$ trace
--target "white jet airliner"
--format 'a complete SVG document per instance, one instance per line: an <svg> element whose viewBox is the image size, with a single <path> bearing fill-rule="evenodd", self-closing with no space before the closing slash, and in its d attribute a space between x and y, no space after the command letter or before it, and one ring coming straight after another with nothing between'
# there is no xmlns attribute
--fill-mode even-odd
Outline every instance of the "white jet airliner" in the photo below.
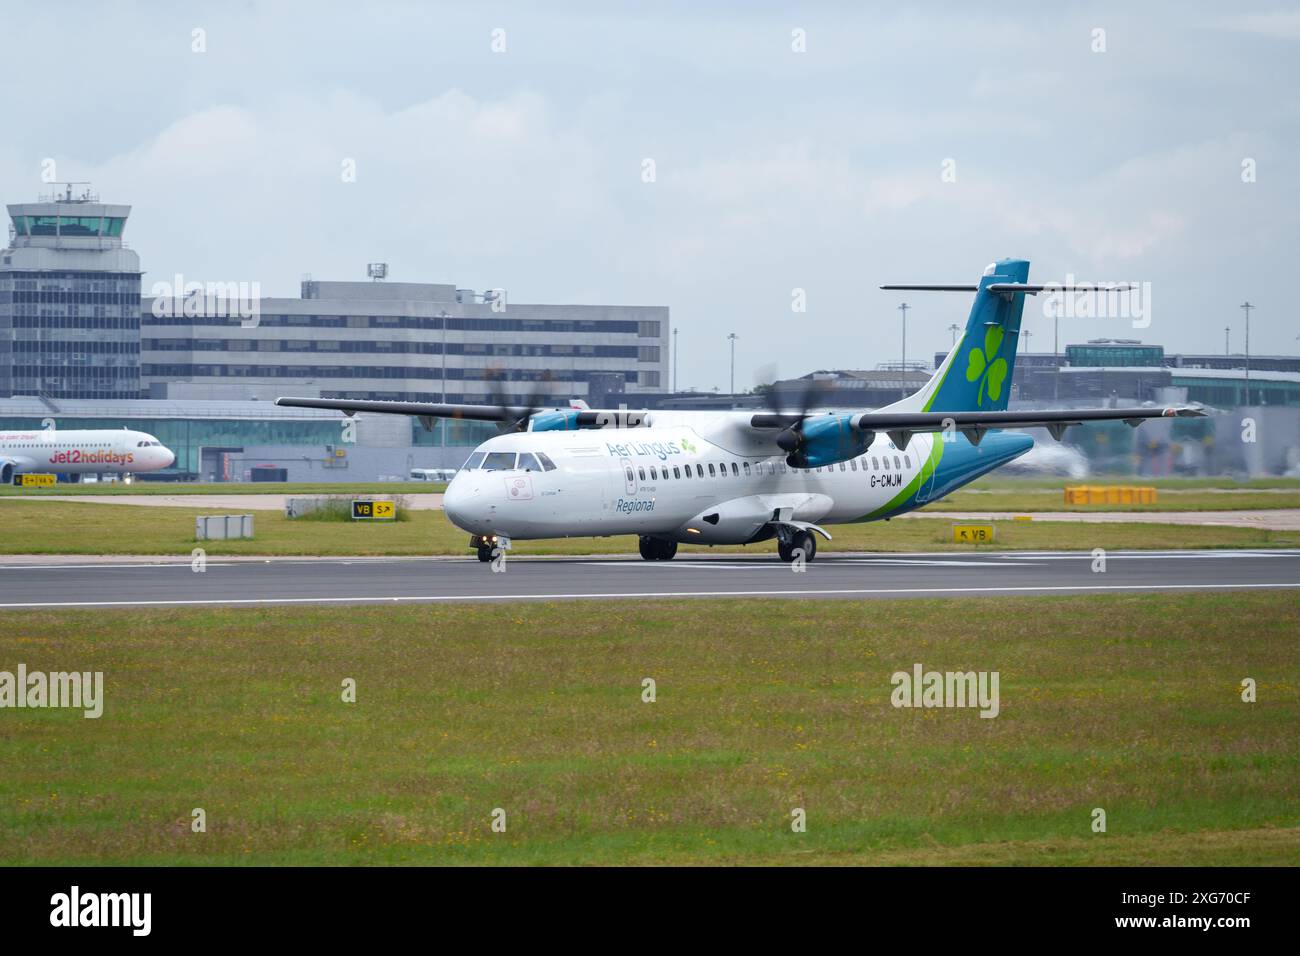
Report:
<svg viewBox="0 0 1300 956"><path fill-rule="evenodd" d="M1121 420L1135 427L1147 418L1204 415L1195 407L1150 407L1016 412L1006 410L1025 296L1063 288L1029 284L1027 260L1002 260L987 267L978 285L892 285L882 289L975 292L966 330L928 383L910 397L877 411L677 412L540 408L280 397L279 405L414 415L430 427L437 417L496 422L503 433L479 445L447 488L443 506L449 519L471 535L470 544L484 562L513 540L587 536L638 535L642 558L671 560L679 543L746 544L775 539L782 560L814 559L817 535L832 537L821 525L887 519L932 502L1031 449L1032 437L1002 428L1046 427L1058 442L1067 427L1093 421Z"/></svg>
<svg viewBox="0 0 1300 956"><path fill-rule="evenodd" d="M120 474L156 471L170 466L175 460L174 454L152 435L123 428L119 430L67 430L45 429L0 433L0 484L10 484L14 475L33 472L79 475L89 473Z"/></svg>

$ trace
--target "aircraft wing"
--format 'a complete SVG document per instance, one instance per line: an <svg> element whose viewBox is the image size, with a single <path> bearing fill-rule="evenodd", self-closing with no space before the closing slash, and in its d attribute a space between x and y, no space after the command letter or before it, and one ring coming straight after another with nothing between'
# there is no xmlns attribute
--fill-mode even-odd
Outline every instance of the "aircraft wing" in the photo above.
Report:
<svg viewBox="0 0 1300 956"><path fill-rule="evenodd" d="M337 410L349 415L366 412L407 415L416 417L442 418L501 423L517 420L520 415L526 415L530 409L524 408L515 409L494 405L486 405L331 399L282 397L276 399L275 405L283 406Z"/></svg>
<svg viewBox="0 0 1300 956"><path fill-rule="evenodd" d="M348 415L366 412L407 415L419 418L426 428L431 428L435 419L454 419L495 423L504 431L529 429L542 430L615 427L622 428L636 427L644 423L644 411L620 410L595 410L584 407L556 408L479 404L418 403L414 402L281 397L275 403L281 406L337 410Z"/></svg>

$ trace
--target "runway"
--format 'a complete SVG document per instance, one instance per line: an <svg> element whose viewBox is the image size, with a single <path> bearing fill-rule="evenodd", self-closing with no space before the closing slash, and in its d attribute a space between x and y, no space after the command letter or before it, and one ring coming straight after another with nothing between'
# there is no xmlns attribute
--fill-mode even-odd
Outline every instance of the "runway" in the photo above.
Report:
<svg viewBox="0 0 1300 956"><path fill-rule="evenodd" d="M503 573L472 558L210 559L201 573L180 562L85 560L78 563L34 560L0 563L0 609L142 606L333 604L621 599L725 598L740 597L841 599L1220 590L1300 589L1300 549L1226 551L1108 552L1104 571L1096 571L1090 552L1031 552L823 555L799 573L770 556L682 556L672 562L646 562L622 557L508 558Z"/></svg>

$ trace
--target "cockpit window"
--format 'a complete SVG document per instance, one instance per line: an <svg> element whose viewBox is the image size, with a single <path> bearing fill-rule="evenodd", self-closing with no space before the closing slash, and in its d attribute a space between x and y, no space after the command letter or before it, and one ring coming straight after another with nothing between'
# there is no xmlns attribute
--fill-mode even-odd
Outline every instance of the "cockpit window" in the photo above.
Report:
<svg viewBox="0 0 1300 956"><path fill-rule="evenodd" d="M541 471L542 469L535 456L531 453L520 453L517 466L520 470L531 471Z"/></svg>
<svg viewBox="0 0 1300 956"><path fill-rule="evenodd" d="M480 467L487 454L482 452L474 452L468 459L465 464L463 470L474 470Z"/></svg>
<svg viewBox="0 0 1300 956"><path fill-rule="evenodd" d="M540 462L544 470L549 471L556 470L556 466L550 458L546 454L538 452L536 456Z"/></svg>
<svg viewBox="0 0 1300 956"><path fill-rule="evenodd" d="M504 470L509 470L515 468L515 453L505 452L493 452L487 454L482 465L483 470L491 471Z"/></svg>

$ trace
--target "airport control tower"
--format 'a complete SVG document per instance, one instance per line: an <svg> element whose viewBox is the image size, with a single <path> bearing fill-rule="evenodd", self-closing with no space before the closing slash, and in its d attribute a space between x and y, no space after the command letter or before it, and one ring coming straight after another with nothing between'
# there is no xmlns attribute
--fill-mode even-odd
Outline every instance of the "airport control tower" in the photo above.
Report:
<svg viewBox="0 0 1300 956"><path fill-rule="evenodd" d="M59 183L59 191L36 202L7 205L11 221L8 246L0 255L0 396L37 396L53 406L58 398L97 399L140 397L140 268L138 255L124 245L122 238L131 206L101 203L83 183Z"/></svg>

